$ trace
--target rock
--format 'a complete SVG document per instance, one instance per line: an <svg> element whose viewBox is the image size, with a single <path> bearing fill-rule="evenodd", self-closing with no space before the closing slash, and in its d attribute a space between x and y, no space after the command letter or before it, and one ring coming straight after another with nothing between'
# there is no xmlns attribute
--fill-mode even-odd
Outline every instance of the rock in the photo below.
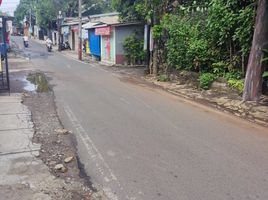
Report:
<svg viewBox="0 0 268 200"><path fill-rule="evenodd" d="M226 104L229 100L228 99L224 97L219 97L221 98L214 98L214 100L218 105L222 105Z"/></svg>
<svg viewBox="0 0 268 200"><path fill-rule="evenodd" d="M63 166L61 169L62 174L63 173L65 173L69 170L67 168Z"/></svg>
<svg viewBox="0 0 268 200"><path fill-rule="evenodd" d="M56 129L55 131L56 133L66 135L70 133L71 132L66 129Z"/></svg>
<svg viewBox="0 0 268 200"><path fill-rule="evenodd" d="M74 157L72 156L70 157L68 157L64 159L64 161L65 163L69 163L74 160Z"/></svg>
<svg viewBox="0 0 268 200"><path fill-rule="evenodd" d="M53 168L56 170L60 170L65 167L64 166L63 164L58 164Z"/></svg>
<svg viewBox="0 0 268 200"><path fill-rule="evenodd" d="M257 106L253 109L259 112L262 112L267 113L268 111L268 107L266 106Z"/></svg>
<svg viewBox="0 0 268 200"><path fill-rule="evenodd" d="M62 164L57 164L54 168L55 170L60 171L63 173L65 173L69 170Z"/></svg>
<svg viewBox="0 0 268 200"><path fill-rule="evenodd" d="M264 120L267 120L268 118L268 113L260 112L250 112L250 114L256 118Z"/></svg>
<svg viewBox="0 0 268 200"><path fill-rule="evenodd" d="M227 88L227 84L223 82L214 81L211 86L211 89L223 89Z"/></svg>

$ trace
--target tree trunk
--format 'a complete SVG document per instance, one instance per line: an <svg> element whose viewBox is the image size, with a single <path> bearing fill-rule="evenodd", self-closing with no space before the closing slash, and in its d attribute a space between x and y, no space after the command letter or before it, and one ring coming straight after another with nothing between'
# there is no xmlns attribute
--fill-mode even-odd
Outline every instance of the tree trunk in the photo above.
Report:
<svg viewBox="0 0 268 200"><path fill-rule="evenodd" d="M153 57L152 56L153 68L153 75L156 76L158 75L158 68L159 70L158 66L159 62L158 57L158 50L157 45L155 45L154 50L152 55Z"/></svg>
<svg viewBox="0 0 268 200"><path fill-rule="evenodd" d="M262 50L264 46L265 42L266 44L268 40L268 0L259 0L258 3L257 14L255 23L255 27L252 45L248 63L247 68L245 83L243 96L243 100L246 101L258 101L259 98L261 94L262 84L262 63L261 61L263 53Z"/></svg>

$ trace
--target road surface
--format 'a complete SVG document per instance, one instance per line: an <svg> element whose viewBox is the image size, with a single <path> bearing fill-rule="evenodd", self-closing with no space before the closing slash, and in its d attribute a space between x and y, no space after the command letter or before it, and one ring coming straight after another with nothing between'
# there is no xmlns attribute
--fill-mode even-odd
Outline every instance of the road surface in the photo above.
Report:
<svg viewBox="0 0 268 200"><path fill-rule="evenodd" d="M25 55L30 57L36 69L44 71L52 78L51 82L54 88L59 116L64 126L74 132L79 156L84 167L92 182L102 187L109 199L114 200L229 200L268 200L268 133L266 129L189 102L147 85L123 80L122 75L114 73L110 70L97 64L84 64L57 52L46 53L45 46L30 40L30 48L24 51ZM14 38L21 47L21 38Z"/></svg>

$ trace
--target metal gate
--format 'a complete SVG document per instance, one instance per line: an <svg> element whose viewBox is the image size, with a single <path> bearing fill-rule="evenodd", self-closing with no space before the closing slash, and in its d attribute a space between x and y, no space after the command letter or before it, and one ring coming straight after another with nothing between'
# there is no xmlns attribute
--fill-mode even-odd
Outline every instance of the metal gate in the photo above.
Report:
<svg viewBox="0 0 268 200"><path fill-rule="evenodd" d="M9 17L1 16L0 17L0 51L1 55L0 64L0 91L6 91L10 92L9 72L8 62L7 47L7 40L8 34L6 30L6 22L8 18Z"/></svg>

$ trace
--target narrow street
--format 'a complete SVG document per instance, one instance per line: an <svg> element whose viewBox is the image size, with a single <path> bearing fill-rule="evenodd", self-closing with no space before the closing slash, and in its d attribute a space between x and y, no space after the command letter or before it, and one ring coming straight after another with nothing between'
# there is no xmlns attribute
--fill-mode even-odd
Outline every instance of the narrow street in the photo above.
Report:
<svg viewBox="0 0 268 200"><path fill-rule="evenodd" d="M29 49L23 51L23 55L30 58L36 70L43 71L51 78L50 82L53 86L58 113L62 123L65 127L73 132L77 145L77 151L86 173L97 187L102 188L110 200L199 200L227 200L231 199L260 200L268 200L268 130L250 123L198 105L167 93L159 89L143 83L135 83L127 80L124 76L95 63L86 64L75 60L55 50L51 53L47 53L45 46L31 40ZM22 48L22 37L13 37L14 41Z"/></svg>

